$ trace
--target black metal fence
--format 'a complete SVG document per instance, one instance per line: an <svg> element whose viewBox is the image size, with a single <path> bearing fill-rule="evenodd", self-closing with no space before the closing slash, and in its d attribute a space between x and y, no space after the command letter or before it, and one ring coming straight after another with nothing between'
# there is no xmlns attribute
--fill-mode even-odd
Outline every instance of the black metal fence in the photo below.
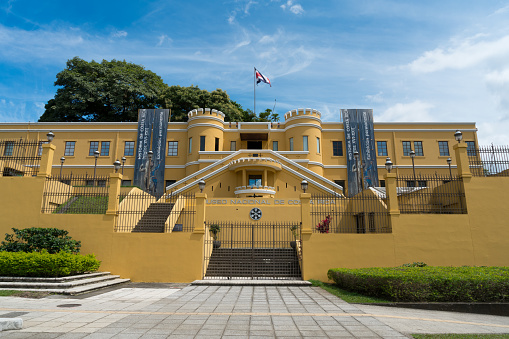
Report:
<svg viewBox="0 0 509 339"><path fill-rule="evenodd" d="M71 214L105 214L108 204L108 198L109 176L93 177L86 175L70 175L46 178L43 195L42 213Z"/></svg>
<svg viewBox="0 0 509 339"><path fill-rule="evenodd" d="M509 146L497 146L491 145L489 146L481 146L477 149L467 149L470 170L473 176L482 177L490 177L509 176Z"/></svg>
<svg viewBox="0 0 509 339"><path fill-rule="evenodd" d="M399 176L397 179L397 190L400 213L415 214L463 214L467 213L462 179L458 177L448 176L420 176L415 177L411 176Z"/></svg>
<svg viewBox="0 0 509 339"><path fill-rule="evenodd" d="M204 279L230 279L234 278L265 279L301 279L302 246L301 237L301 222L274 222L266 223L254 222L206 221L206 225L204 268ZM214 236L212 229L219 230Z"/></svg>
<svg viewBox="0 0 509 339"><path fill-rule="evenodd" d="M343 196L326 194L313 194L311 198L311 213L313 225L313 231L316 233L391 233L392 231L390 219L387 208L385 194L375 191L367 190L352 197L347 198Z"/></svg>
<svg viewBox="0 0 509 339"><path fill-rule="evenodd" d="M41 142L30 140L24 140L20 139L18 140L0 140L0 175L5 176L36 176L39 170L42 148L40 148Z"/></svg>
<svg viewBox="0 0 509 339"><path fill-rule="evenodd" d="M115 230L117 232L136 232L157 233L180 232L192 232L194 229L194 217L196 213L196 202L194 194L166 195L159 199L139 189L135 188L128 192L119 196L119 213Z"/></svg>

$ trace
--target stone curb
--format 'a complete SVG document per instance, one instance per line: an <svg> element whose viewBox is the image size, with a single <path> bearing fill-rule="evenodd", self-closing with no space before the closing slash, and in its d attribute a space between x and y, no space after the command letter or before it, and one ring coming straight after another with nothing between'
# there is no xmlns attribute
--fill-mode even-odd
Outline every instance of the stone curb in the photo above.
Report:
<svg viewBox="0 0 509 339"><path fill-rule="evenodd" d="M275 280L237 279L229 279L231 280L223 279L210 279L205 280L197 280L192 282L191 285L208 286L312 286L312 283L308 281L298 280Z"/></svg>
<svg viewBox="0 0 509 339"><path fill-rule="evenodd" d="M23 324L23 320L20 318L0 318L0 332L6 330L18 330L22 328Z"/></svg>

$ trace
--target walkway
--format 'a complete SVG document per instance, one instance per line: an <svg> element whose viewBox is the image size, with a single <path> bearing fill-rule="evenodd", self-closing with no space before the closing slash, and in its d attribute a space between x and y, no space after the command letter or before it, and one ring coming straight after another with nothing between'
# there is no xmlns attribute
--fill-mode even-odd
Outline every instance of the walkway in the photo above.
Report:
<svg viewBox="0 0 509 339"><path fill-rule="evenodd" d="M321 289L313 287L237 286L187 286L181 289L155 288L132 288L133 285L83 298L63 298L59 296L40 299L30 299L7 297L0 297L0 317L21 317L24 322L22 330L0 332L1 338L219 338L296 338L308 337L317 338L407 338L409 333L509 333L509 317L503 317L380 307L349 304Z"/></svg>

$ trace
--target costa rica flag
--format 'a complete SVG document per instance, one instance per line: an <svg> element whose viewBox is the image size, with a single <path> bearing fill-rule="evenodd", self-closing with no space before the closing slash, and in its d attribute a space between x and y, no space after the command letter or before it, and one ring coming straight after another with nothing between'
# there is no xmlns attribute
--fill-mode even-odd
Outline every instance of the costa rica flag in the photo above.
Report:
<svg viewBox="0 0 509 339"><path fill-rule="evenodd" d="M270 80L262 74L255 68L255 72L256 82L258 85L261 81L262 82L269 84L271 88L271 85Z"/></svg>

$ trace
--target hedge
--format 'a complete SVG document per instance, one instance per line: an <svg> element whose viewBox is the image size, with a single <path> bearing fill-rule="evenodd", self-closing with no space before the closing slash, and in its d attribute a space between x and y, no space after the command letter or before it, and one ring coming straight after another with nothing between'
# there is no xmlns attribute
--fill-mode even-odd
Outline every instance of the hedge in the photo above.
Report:
<svg viewBox="0 0 509 339"><path fill-rule="evenodd" d="M375 268L353 269L336 268L328 270L328 277L332 280L341 288L370 296L383 298L394 301L415 302L509 302L509 267L405 267Z"/></svg>
<svg viewBox="0 0 509 339"><path fill-rule="evenodd" d="M12 228L14 234L6 234L5 241L2 241L0 245L0 251L17 252L39 252L42 250L46 250L51 254L63 251L76 254L80 252L81 242L74 240L68 235L68 231L55 228L47 228L31 227L33 228L20 229Z"/></svg>
<svg viewBox="0 0 509 339"><path fill-rule="evenodd" d="M86 255L73 254L65 252L60 252L56 254L51 254L44 250L40 252L10 252L0 251L0 276L31 277L58 277L78 274L95 271L99 268L101 262L95 258L94 254Z"/></svg>

